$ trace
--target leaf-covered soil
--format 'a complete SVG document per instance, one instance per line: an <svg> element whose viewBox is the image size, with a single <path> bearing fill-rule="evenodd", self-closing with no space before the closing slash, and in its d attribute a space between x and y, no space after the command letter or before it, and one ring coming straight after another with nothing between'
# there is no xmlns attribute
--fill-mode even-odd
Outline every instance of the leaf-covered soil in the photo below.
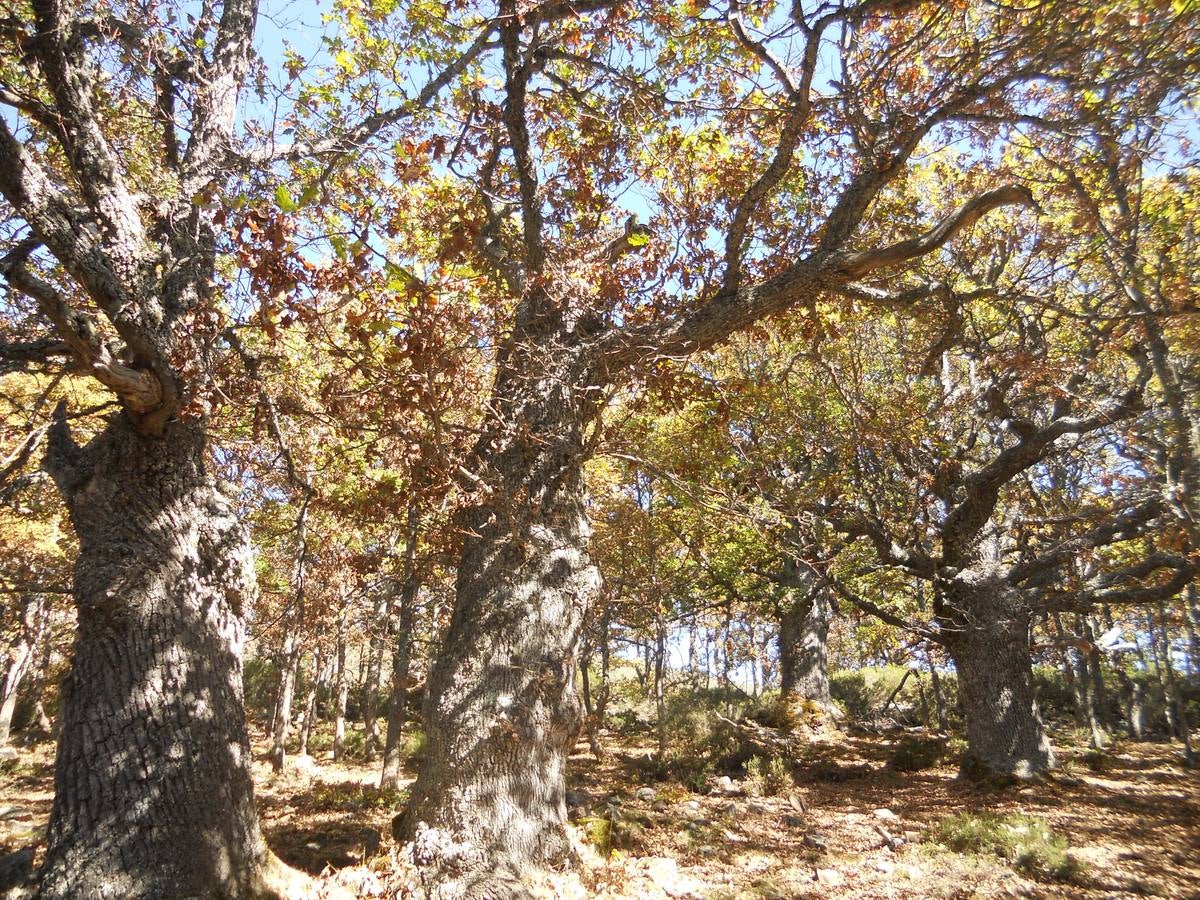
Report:
<svg viewBox="0 0 1200 900"><path fill-rule="evenodd" d="M547 896L634 898L677 897L734 898L846 897L850 898L1200 896L1200 775L1181 769L1176 746L1160 743L1122 743L1099 758L1059 742L1062 771L1049 783L1020 787L981 787L959 782L951 762L912 772L898 772L887 766L900 736L848 736L793 769L794 785L778 787L777 796L753 796L760 784L746 778L712 779L702 794L672 780L659 781L645 736L604 735L606 756L599 762L581 745L573 761L576 836L583 865L581 874L547 873L539 882ZM302 759L277 777L263 761L255 765L260 814L269 844L285 862L316 877L312 896L417 896L390 832L390 821L404 793L378 792L376 765ZM943 819L963 811L1033 817L1067 840L1074 870L1065 881L1046 874L1029 878L1015 861L991 851L956 852L934 840ZM52 745L21 748L17 759L0 762L0 853L40 844L53 797Z"/></svg>

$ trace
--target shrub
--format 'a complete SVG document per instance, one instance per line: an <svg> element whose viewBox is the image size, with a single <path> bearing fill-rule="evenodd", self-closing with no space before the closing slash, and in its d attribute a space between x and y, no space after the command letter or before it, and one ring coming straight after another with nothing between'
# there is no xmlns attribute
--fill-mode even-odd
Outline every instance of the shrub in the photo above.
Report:
<svg viewBox="0 0 1200 900"><path fill-rule="evenodd" d="M938 764L947 755L947 740L922 737L906 734L898 743L888 763L889 768L899 772L913 772L930 768Z"/></svg>
<svg viewBox="0 0 1200 900"><path fill-rule="evenodd" d="M747 778L756 790L764 796L775 796L786 793L794 784L788 764L783 758L776 756L766 760L759 756L755 756L748 761L745 767Z"/></svg>
<svg viewBox="0 0 1200 900"><path fill-rule="evenodd" d="M936 826L929 838L959 853L994 853L1010 862L1017 870L1035 879L1053 881L1077 881L1083 874L1082 864L1069 853L1067 840L1051 830L1044 820L1018 814L974 813L964 812L947 817Z"/></svg>

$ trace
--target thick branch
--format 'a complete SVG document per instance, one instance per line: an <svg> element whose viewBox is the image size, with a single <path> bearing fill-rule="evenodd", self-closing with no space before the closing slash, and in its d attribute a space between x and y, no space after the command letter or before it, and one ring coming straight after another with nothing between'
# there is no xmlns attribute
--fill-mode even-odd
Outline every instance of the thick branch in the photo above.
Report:
<svg viewBox="0 0 1200 900"><path fill-rule="evenodd" d="M872 271L898 265L928 254L945 245L959 233L970 227L984 215L998 208L1015 205L1037 208L1031 192L1025 186L1013 184L1001 187L973 198L924 234L882 248L850 254L840 254L829 263L834 270L848 278L859 278Z"/></svg>
<svg viewBox="0 0 1200 900"><path fill-rule="evenodd" d="M502 0L499 7L501 15L501 36L505 74L505 97L503 109L503 120L507 131L519 188L527 271L532 275L540 274L545 262L545 251L542 237L543 221L538 195L538 182L526 117L526 92L530 69L522 63L520 41L521 23L514 0Z"/></svg>

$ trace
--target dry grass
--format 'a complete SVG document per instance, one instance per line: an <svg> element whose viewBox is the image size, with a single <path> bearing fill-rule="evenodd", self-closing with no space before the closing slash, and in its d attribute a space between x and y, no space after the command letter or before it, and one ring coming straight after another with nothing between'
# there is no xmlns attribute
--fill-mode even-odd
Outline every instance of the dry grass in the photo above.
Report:
<svg viewBox="0 0 1200 900"><path fill-rule="evenodd" d="M1170 745L1125 743L1108 753L1099 773L1084 748L1060 748L1067 776L1044 784L989 791L957 782L952 759L906 774L888 766L898 741L850 736L794 770L795 788L769 797L728 797L694 793L683 783L650 781L657 770L644 762L652 747L633 737L606 736L609 754L601 764L580 749L574 760L575 786L588 792L592 801L591 825L581 822L575 831L584 867L580 874L537 876L540 892L549 897L636 897L777 898L831 896L853 898L1195 896L1200 887L1200 776L1181 770ZM275 776L264 762L255 762L255 774L263 829L273 850L287 863L361 896L407 895L389 822L404 793L379 794L377 766L317 760ZM0 769L0 853L41 841L52 798L51 746L37 745ZM1051 840L1061 835L1078 867L1067 880L1055 881L1035 866L1021 867L1017 853L990 845L982 823L1043 823ZM605 819L609 846L594 846L597 819ZM951 839L979 828L982 836L976 846ZM654 801L636 796L646 782L657 792ZM907 843L890 848L878 828ZM897 820L878 818L881 807L896 813Z"/></svg>

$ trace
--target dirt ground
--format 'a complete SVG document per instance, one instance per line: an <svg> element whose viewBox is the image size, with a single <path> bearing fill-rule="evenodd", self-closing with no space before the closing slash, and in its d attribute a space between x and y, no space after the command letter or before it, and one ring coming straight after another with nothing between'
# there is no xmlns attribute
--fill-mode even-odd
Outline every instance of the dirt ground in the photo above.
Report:
<svg viewBox="0 0 1200 900"><path fill-rule="evenodd" d="M852 898L1077 897L1159 896L1200 898L1200 775L1180 768L1177 747L1161 743L1121 743L1106 755L1100 772L1084 764L1084 748L1057 745L1063 766L1052 782L1017 788L981 788L957 781L951 763L905 774L886 767L895 738L848 736L829 749L821 765L797 768L794 785L775 796L753 796L749 781L713 782L703 794L671 781L654 781L644 738L604 735L607 755L599 762L581 745L573 761L573 798L590 808L576 810L575 834L583 868L579 874L547 874L538 882L547 897L658 898L662 897L743 898L840 897ZM417 896L389 826L404 792L378 792L376 765L303 758L276 777L264 761L254 765L262 825L270 846L285 862L316 877L310 896ZM931 835L941 819L959 811L1018 813L1042 819L1067 840L1081 871L1068 882L1030 880L994 853L958 853L938 844ZM41 843L52 800L52 745L22 747L16 760L0 761L0 854Z"/></svg>

